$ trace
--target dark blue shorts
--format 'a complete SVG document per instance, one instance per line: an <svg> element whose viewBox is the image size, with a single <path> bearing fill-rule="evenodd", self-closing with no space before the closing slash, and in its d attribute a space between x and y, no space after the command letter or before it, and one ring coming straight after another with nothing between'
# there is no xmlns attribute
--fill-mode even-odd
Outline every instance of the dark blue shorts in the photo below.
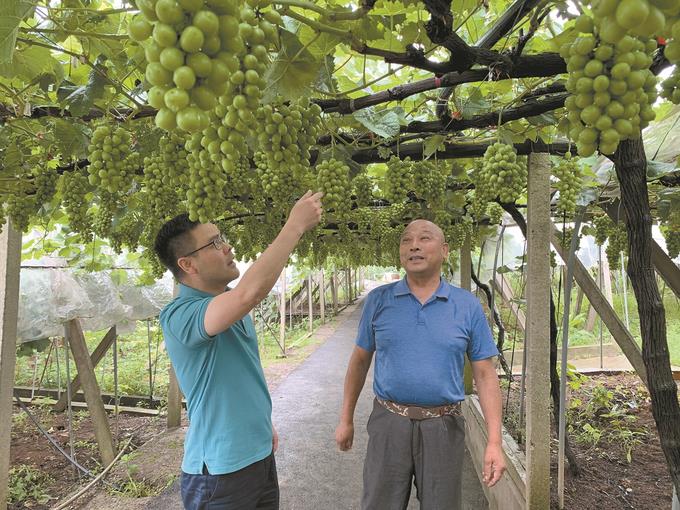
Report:
<svg viewBox="0 0 680 510"><path fill-rule="evenodd" d="M181 472L181 494L185 510L279 510L279 490L274 453L264 459L235 472L221 475L210 475L204 465L204 474L198 475Z"/></svg>

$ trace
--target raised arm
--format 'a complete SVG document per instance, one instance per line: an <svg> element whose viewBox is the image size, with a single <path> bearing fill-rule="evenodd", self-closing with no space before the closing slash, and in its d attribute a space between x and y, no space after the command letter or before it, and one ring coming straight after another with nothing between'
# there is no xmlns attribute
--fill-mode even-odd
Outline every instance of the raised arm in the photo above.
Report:
<svg viewBox="0 0 680 510"><path fill-rule="evenodd" d="M322 193L314 193L308 191L292 208L287 221L278 235L270 245L245 273L236 287L215 297L207 307L204 322L206 332L212 336L225 330L252 310L261 300L265 298L273 287L286 264L291 253L304 233L313 228L319 223L322 211L321 202Z"/></svg>

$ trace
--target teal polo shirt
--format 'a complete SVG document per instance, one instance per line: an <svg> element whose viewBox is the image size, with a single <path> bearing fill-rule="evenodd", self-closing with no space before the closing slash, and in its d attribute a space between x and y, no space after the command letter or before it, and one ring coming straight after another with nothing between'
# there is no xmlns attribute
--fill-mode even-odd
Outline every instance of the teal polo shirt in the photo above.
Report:
<svg viewBox="0 0 680 510"><path fill-rule="evenodd" d="M267 457L272 452L272 404L260 361L256 333L251 317L246 315L223 332L211 337L205 332L204 319L207 307L214 295L179 284L179 295L160 312L160 320L166 347L181 389L186 399L190 424L185 439L182 469L187 474L201 474L204 462L212 475L232 473Z"/></svg>
<svg viewBox="0 0 680 510"><path fill-rule="evenodd" d="M381 286L371 291L366 298L356 340L358 346L370 352L375 352L374 383L374 392L380 398L400 403L424 406L436 406L461 401L465 398L463 379L464 356L466 352L472 362L499 355L479 300L470 292L453 286L442 279L438 288L428 300L423 304L412 294L405 278L397 282Z"/></svg>

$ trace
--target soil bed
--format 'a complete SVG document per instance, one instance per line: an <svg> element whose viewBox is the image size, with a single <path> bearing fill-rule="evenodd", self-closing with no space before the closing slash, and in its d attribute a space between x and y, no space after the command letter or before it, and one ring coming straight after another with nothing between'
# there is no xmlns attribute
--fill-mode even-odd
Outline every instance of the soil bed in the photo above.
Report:
<svg viewBox="0 0 680 510"><path fill-rule="evenodd" d="M571 375L568 390L568 413L569 439L581 470L580 476L574 477L567 472L565 478L565 508L570 509L636 509L671 508L672 485L652 415L649 394L637 375L625 374L584 376L577 374ZM508 399L507 383L504 388L505 426L517 440L517 428L519 381L515 380L511 386ZM551 508L557 509L557 436L553 430L551 472Z"/></svg>

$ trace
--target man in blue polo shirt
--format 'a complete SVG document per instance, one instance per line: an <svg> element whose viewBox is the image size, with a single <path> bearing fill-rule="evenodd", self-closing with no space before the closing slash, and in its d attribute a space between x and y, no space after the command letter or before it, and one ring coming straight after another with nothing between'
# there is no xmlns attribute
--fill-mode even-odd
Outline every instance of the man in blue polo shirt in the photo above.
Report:
<svg viewBox="0 0 680 510"><path fill-rule="evenodd" d="M469 357L478 394L487 425L488 441L484 457L483 480L489 487L497 483L506 468L501 446L501 395L493 359L498 353L480 303L473 294L449 284L441 278L441 267L449 252L441 228L426 220L415 220L407 226L400 240L400 261L406 272L406 279L372 290L366 299L355 345L347 371L340 422L336 430L336 441L341 451L351 449L354 433L353 416L374 352L375 356L374 384L375 400L367 427L369 438L364 468L363 510L403 510L408 504L412 482L415 486L422 510L457 510L461 508L462 466L465 451L463 418L460 412L460 403L464 398L463 373L464 353Z"/></svg>
<svg viewBox="0 0 680 510"><path fill-rule="evenodd" d="M185 213L169 221L159 230L154 248L160 259L179 281L179 295L161 311L160 320L167 351L186 399L190 424L185 440L185 450L182 465L181 492L185 508L191 510L215 509L230 510L279 509L279 493L274 454L279 440L271 422L272 405L259 357L256 333L249 313L271 290L301 236L320 222L322 193L313 194L310 190L293 207L287 221L274 241L253 264L233 290L226 287L240 275L230 246L214 224L192 222Z"/></svg>

